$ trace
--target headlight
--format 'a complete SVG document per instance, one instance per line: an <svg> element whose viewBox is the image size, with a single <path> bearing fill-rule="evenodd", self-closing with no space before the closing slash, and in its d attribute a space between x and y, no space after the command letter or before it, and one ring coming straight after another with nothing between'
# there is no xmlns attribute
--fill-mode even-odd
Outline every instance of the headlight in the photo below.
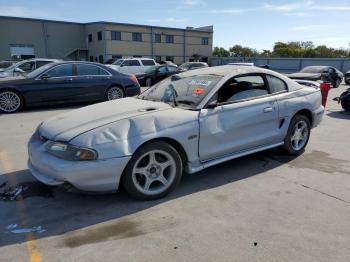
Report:
<svg viewBox="0 0 350 262"><path fill-rule="evenodd" d="M58 142L48 142L46 146L46 150L51 154L59 158L71 161L82 161L95 160L98 158L98 154L95 150L86 148L82 148L64 143Z"/></svg>

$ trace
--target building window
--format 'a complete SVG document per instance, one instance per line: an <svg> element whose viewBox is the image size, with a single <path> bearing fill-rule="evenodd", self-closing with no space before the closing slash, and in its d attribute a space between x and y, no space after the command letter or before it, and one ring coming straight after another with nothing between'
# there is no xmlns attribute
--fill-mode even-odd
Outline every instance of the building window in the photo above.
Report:
<svg viewBox="0 0 350 262"><path fill-rule="evenodd" d="M208 37L203 37L202 40L202 45L209 45L209 41Z"/></svg>
<svg viewBox="0 0 350 262"><path fill-rule="evenodd" d="M166 43L174 43L174 36L172 35L166 35Z"/></svg>
<svg viewBox="0 0 350 262"><path fill-rule="evenodd" d="M94 57L92 56L90 56L89 59L90 62L93 62L94 61Z"/></svg>
<svg viewBox="0 0 350 262"><path fill-rule="evenodd" d="M161 34L155 34L154 37L154 42L157 43L161 43Z"/></svg>
<svg viewBox="0 0 350 262"><path fill-rule="evenodd" d="M162 57L160 56L156 56L155 58L156 62L161 62L162 61Z"/></svg>
<svg viewBox="0 0 350 262"><path fill-rule="evenodd" d="M166 56L166 61L169 61L174 62L174 57L172 56Z"/></svg>
<svg viewBox="0 0 350 262"><path fill-rule="evenodd" d="M111 31L111 40L121 40L121 32L119 31Z"/></svg>
<svg viewBox="0 0 350 262"><path fill-rule="evenodd" d="M104 62L104 58L103 55L100 55L99 58L99 63L103 63Z"/></svg>
<svg viewBox="0 0 350 262"><path fill-rule="evenodd" d="M137 32L133 32L132 35L132 40L135 41L141 42L142 40L142 33Z"/></svg>
<svg viewBox="0 0 350 262"><path fill-rule="evenodd" d="M102 33L100 30L97 34L98 38L98 40L102 40Z"/></svg>
<svg viewBox="0 0 350 262"><path fill-rule="evenodd" d="M88 42L92 42L92 34L89 34L88 37Z"/></svg>

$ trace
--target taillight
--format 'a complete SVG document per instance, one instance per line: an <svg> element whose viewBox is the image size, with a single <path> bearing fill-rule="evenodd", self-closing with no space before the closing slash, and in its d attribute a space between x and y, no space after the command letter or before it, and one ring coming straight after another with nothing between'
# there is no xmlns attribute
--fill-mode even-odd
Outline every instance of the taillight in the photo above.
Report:
<svg viewBox="0 0 350 262"><path fill-rule="evenodd" d="M131 75L130 78L130 80L134 82L135 84L139 85L139 83L136 76L135 75Z"/></svg>

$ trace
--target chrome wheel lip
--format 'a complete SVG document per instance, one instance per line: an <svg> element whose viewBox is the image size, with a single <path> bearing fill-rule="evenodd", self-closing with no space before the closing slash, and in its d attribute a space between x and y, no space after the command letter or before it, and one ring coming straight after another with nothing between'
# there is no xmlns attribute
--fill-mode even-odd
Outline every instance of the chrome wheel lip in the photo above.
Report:
<svg viewBox="0 0 350 262"><path fill-rule="evenodd" d="M301 150L305 145L307 142L309 135L309 129L307 124L304 120L300 120L294 126L291 138L291 145L294 150L297 151Z"/></svg>
<svg viewBox="0 0 350 262"><path fill-rule="evenodd" d="M120 89L122 88L117 87L114 87L110 88L107 92L107 100L112 100L119 99L124 97L124 94L122 90Z"/></svg>
<svg viewBox="0 0 350 262"><path fill-rule="evenodd" d="M21 105L21 101L19 95L14 92L10 91L5 91L0 93L0 110L4 112L9 113L14 112L19 109Z"/></svg>
<svg viewBox="0 0 350 262"><path fill-rule="evenodd" d="M138 191L145 195L151 196L163 193L165 191L172 185L176 177L176 165L175 160L169 153L162 150L150 150L139 157L134 166L132 172L132 180L134 184ZM149 163L144 167L139 167L140 162L147 156L149 157ZM161 155L167 160L163 162L158 162L156 159L155 154ZM137 174L142 176L145 180L143 185L141 185L138 179ZM152 188L152 184L156 182L161 185L155 188ZM167 175L165 176L164 170L167 170ZM155 171L154 173L150 172L151 170ZM150 157L152 155L155 157ZM148 185L147 189L146 183Z"/></svg>

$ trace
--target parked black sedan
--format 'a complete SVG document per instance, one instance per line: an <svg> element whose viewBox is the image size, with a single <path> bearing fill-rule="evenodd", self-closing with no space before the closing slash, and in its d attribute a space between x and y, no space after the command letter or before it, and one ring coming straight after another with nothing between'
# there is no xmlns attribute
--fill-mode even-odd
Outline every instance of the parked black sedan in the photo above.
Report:
<svg viewBox="0 0 350 262"><path fill-rule="evenodd" d="M128 96L138 95L140 91L139 83L134 75L125 75L103 65L98 63L82 62L59 62L48 64L22 77L8 78L0 81L0 112L11 113L21 110L25 106L43 105L65 103L96 101L104 101L116 99Z"/></svg>
<svg viewBox="0 0 350 262"><path fill-rule="evenodd" d="M343 77L343 73L341 72L337 69L333 67L329 66L308 66L304 68L299 72L298 72L286 75L292 79L301 79L315 81L320 80L326 82L328 82L332 84L333 88L338 88L342 81Z"/></svg>
<svg viewBox="0 0 350 262"><path fill-rule="evenodd" d="M166 65L159 65L161 66L156 66L152 67L141 74L137 75L136 76L141 86L145 86L149 87L171 75L175 74L181 71L178 67L174 66Z"/></svg>

